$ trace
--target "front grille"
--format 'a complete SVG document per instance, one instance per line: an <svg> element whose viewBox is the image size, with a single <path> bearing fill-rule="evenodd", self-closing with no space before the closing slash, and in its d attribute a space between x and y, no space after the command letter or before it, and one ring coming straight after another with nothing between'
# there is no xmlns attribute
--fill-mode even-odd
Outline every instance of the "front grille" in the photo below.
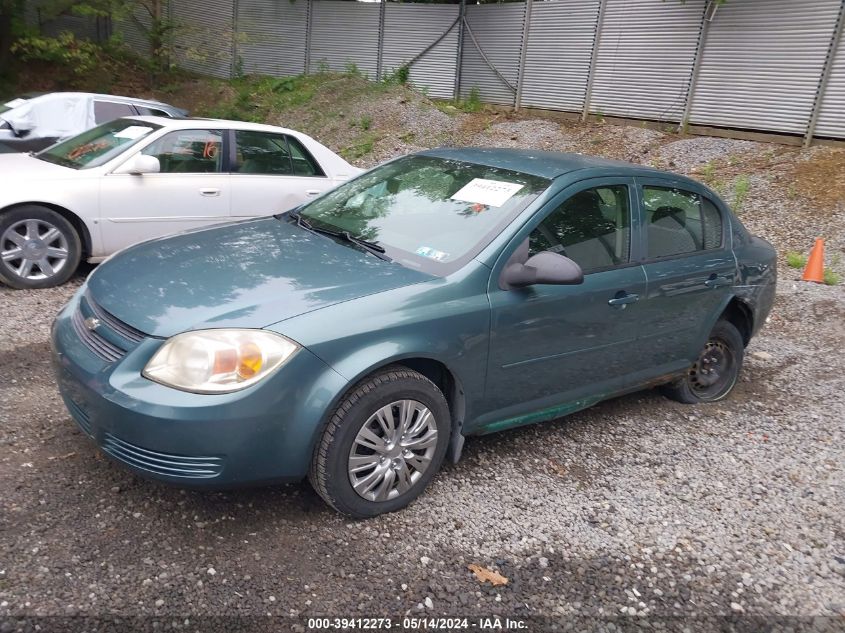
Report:
<svg viewBox="0 0 845 633"><path fill-rule="evenodd" d="M206 479L216 477L223 471L223 459L219 457L192 457L147 450L106 433L102 445L103 450L115 458L134 467L157 474L172 477L191 479Z"/></svg>
<svg viewBox="0 0 845 633"><path fill-rule="evenodd" d="M134 343L138 343L145 338L145 334L118 319L106 311L94 301L90 294L87 290L84 296L85 300L94 316L117 333L120 336Z"/></svg>
<svg viewBox="0 0 845 633"><path fill-rule="evenodd" d="M86 435L91 436L91 432L90 419L88 415L80 405L73 401L65 397L65 402L71 415L81 429Z"/></svg>
<svg viewBox="0 0 845 633"><path fill-rule="evenodd" d="M126 351L107 340L95 331L88 329L85 324L83 316L78 308L74 312L71 319L74 330L82 342L95 354L104 360L110 362L114 362L124 357L126 353Z"/></svg>

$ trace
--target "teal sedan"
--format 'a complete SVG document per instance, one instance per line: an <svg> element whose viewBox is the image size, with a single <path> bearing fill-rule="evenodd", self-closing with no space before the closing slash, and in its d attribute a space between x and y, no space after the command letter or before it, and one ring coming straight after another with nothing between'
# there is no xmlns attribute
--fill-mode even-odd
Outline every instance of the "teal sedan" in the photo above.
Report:
<svg viewBox="0 0 845 633"><path fill-rule="evenodd" d="M745 347L764 323L775 297L776 253L766 241L749 233L714 192L691 179L639 166L571 154L493 149L437 149L399 158L374 169L299 208L277 216L228 224L133 245L101 265L57 317L52 330L53 355L60 392L73 418L107 455L139 474L182 486L231 487L308 479L333 508L358 518L404 508L424 490L445 459L458 460L466 437L557 418L618 395L654 386L681 403L708 403L727 397L738 379Z"/></svg>

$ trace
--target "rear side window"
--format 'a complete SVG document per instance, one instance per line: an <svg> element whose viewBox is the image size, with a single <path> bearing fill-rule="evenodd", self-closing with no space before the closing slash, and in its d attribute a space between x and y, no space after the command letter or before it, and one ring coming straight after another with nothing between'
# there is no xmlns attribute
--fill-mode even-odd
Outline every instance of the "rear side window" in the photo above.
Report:
<svg viewBox="0 0 845 633"><path fill-rule="evenodd" d="M256 131L245 131L239 130L235 132L236 148L236 161L233 171L243 174L266 175L290 175L294 172L287 141L285 135Z"/></svg>
<svg viewBox="0 0 845 633"><path fill-rule="evenodd" d="M294 174L300 176L325 176L324 172L310 154L298 140L291 136L287 136L288 142L292 159Z"/></svg>
<svg viewBox="0 0 845 633"><path fill-rule="evenodd" d="M650 186L643 186L643 206L645 214L648 259L679 255L718 248L722 245L723 221L720 212L712 202L696 193L676 188Z"/></svg>
<svg viewBox="0 0 845 633"><path fill-rule="evenodd" d="M131 105L123 103L110 102L106 101L94 100L94 111L96 124L99 124L123 117L129 116L133 116L135 113Z"/></svg>
<svg viewBox="0 0 845 633"><path fill-rule="evenodd" d="M542 251L549 251L561 254L575 261L586 272L626 264L630 258L630 213L628 187L623 185L609 185L588 189L574 194L548 215L531 234L529 240L529 250L532 255Z"/></svg>

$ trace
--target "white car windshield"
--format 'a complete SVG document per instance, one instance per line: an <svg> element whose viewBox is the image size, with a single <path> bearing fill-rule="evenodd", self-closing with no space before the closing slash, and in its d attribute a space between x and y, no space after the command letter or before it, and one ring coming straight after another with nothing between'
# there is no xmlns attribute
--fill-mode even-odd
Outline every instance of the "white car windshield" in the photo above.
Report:
<svg viewBox="0 0 845 633"><path fill-rule="evenodd" d="M162 126L153 123L123 118L103 124L45 149L34 155L39 159L75 169L84 169L100 166L124 152L142 139Z"/></svg>

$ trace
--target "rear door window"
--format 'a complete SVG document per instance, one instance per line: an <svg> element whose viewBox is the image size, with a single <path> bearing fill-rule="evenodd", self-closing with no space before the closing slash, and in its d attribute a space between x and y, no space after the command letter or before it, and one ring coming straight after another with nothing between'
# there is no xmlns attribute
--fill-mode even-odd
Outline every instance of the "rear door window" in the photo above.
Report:
<svg viewBox="0 0 845 633"><path fill-rule="evenodd" d="M643 206L646 229L648 258L653 259L715 249L722 247L723 220L717 207L709 200L696 193L677 188L647 185L643 186Z"/></svg>

